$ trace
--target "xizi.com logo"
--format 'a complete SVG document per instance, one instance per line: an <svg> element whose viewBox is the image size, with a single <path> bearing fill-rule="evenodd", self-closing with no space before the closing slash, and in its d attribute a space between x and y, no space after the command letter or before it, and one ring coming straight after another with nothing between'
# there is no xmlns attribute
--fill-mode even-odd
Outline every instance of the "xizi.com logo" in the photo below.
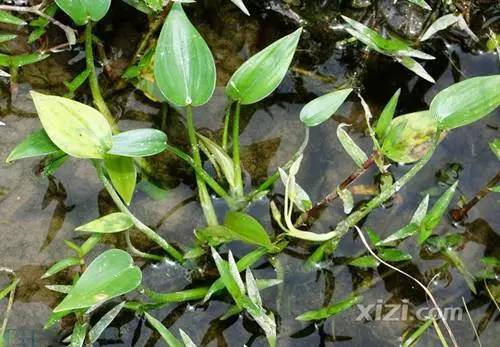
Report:
<svg viewBox="0 0 500 347"><path fill-rule="evenodd" d="M436 307L426 307L413 308L408 300L402 300L401 303L385 303L381 300L377 300L377 302L370 304L358 304L357 307L359 314L355 319L357 321L398 321L419 320L438 319L442 316L449 321L458 321L462 320L463 314L463 307L446 307L439 309ZM439 310L441 310L441 315L440 314Z"/></svg>

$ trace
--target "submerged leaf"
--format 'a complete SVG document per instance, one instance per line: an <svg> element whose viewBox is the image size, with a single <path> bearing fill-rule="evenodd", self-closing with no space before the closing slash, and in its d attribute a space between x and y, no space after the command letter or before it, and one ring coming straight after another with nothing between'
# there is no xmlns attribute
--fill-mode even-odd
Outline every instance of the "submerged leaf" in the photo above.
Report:
<svg viewBox="0 0 500 347"><path fill-rule="evenodd" d="M216 73L214 60L209 48L199 33L189 20L184 11L181 4L175 3L172 7L162 29L156 50L154 75L159 88L167 100L178 106L185 106L190 105L197 106L205 104L211 97L214 91L216 80Z"/></svg>
<svg viewBox="0 0 500 347"><path fill-rule="evenodd" d="M130 216L126 214L121 212L116 212L118 213L113 213L100 218L79 227L74 230L81 231L97 233L114 233L126 230L132 227L134 224Z"/></svg>
<svg viewBox="0 0 500 347"><path fill-rule="evenodd" d="M300 321L314 321L323 320L328 318L334 315L336 315L350 308L361 301L362 297L360 296L356 296L338 302L334 304L324 308L317 310L306 312L295 318Z"/></svg>
<svg viewBox="0 0 500 347"><path fill-rule="evenodd" d="M242 65L238 69L231 77L226 88L226 93L231 99L239 101L243 104L250 104L255 103L263 99L269 95L276 89L283 79L289 67L293 57L302 31L301 27L294 32L278 40L250 58Z"/></svg>
<svg viewBox="0 0 500 347"><path fill-rule="evenodd" d="M306 126L313 127L319 125L327 120L335 113L352 91L352 88L332 92L319 97L306 104L302 109L300 113L300 119Z"/></svg>
<svg viewBox="0 0 500 347"><path fill-rule="evenodd" d="M71 291L64 299L54 310L55 313L83 308L87 308L130 292L138 287L142 279L142 274L140 269L134 265L132 257L127 252L117 249L113 249L103 253L94 260L76 283Z"/></svg>
<svg viewBox="0 0 500 347"><path fill-rule="evenodd" d="M62 151L52 142L43 129L40 129L27 137L13 149L6 160L7 163L17 160L21 159L54 154Z"/></svg>
<svg viewBox="0 0 500 347"><path fill-rule="evenodd" d="M346 214L350 214L353 209L354 205L354 201L352 193L347 189L341 189L337 186L337 192L343 203L344 213Z"/></svg>
<svg viewBox="0 0 500 347"><path fill-rule="evenodd" d="M491 150L500 161L500 138L497 138L490 142L489 145Z"/></svg>
<svg viewBox="0 0 500 347"><path fill-rule="evenodd" d="M110 126L103 115L93 108L81 103L61 97L45 95L32 91L31 94L40 119L47 134L55 145L68 154L78 158L94 158L98 159L103 158L105 153L112 147L112 135Z"/></svg>
<svg viewBox="0 0 500 347"><path fill-rule="evenodd" d="M448 130L463 126L474 122L486 116L500 106L500 75L491 75L493 76L477 77L471 78L452 85L438 93L431 102L430 111L438 121L441 129Z"/></svg>

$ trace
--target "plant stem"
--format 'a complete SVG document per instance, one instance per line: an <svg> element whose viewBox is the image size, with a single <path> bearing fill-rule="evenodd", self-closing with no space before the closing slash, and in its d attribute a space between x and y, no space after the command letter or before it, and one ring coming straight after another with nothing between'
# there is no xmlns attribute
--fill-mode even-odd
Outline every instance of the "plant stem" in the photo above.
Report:
<svg viewBox="0 0 500 347"><path fill-rule="evenodd" d="M319 218L321 214L327 206L337 199L339 190L335 189L326 196L318 203L310 209L304 212L300 215L295 223L295 226L298 226L306 224L310 224ZM342 182L338 187L340 190L344 190L366 172L373 164L375 160L377 153L375 152L363 163L362 167L353 173Z"/></svg>
<svg viewBox="0 0 500 347"><path fill-rule="evenodd" d="M228 145L229 127L231 111L232 107L232 102L230 101L226 107L224 121L224 126L222 140L222 147L227 153Z"/></svg>
<svg viewBox="0 0 500 347"><path fill-rule="evenodd" d="M196 174L200 176L218 195L224 199L229 203L232 203L231 198L229 195L205 170L196 163L194 159L189 156L188 154L177 148L168 144L167 145L167 149L173 153L178 157L186 162L195 170Z"/></svg>
<svg viewBox="0 0 500 347"><path fill-rule="evenodd" d="M470 210L481 200L490 193L490 189L496 186L500 181L500 172L498 172L487 184L484 188L480 191L469 201L461 208L455 209L450 212L450 216L455 222L459 222L463 220L467 215Z"/></svg>
<svg viewBox="0 0 500 347"><path fill-rule="evenodd" d="M241 198L244 194L243 189L242 173L240 159L240 143L239 134L240 128L239 130L240 113L241 105L239 101L236 103L236 107L233 119L233 134L232 138L233 144L233 158L235 178L235 192L236 196Z"/></svg>
<svg viewBox="0 0 500 347"><path fill-rule="evenodd" d="M114 189L112 185L106 177L103 171L101 163L96 162L96 167L99 179L104 186L107 191L118 208L121 212L127 214L132 220L136 228L147 236L151 240L157 244L161 247L173 258L178 261L182 263L184 259L182 254L154 231L143 223L133 215L122 201Z"/></svg>
<svg viewBox="0 0 500 347"><path fill-rule="evenodd" d="M433 144L421 160L416 164L404 175L388 189L383 191L377 196L371 200L364 206L339 223L338 223L336 229L330 232L331 238L319 246L308 259L308 264L313 264L319 262L324 258L325 254L332 254L341 238L346 234L373 210L391 197L401 189L405 185L425 166L432 156L439 143L440 133L438 132L435 136Z"/></svg>
<svg viewBox="0 0 500 347"><path fill-rule="evenodd" d="M99 87L96 70L94 62L93 46L92 27L92 23L89 21L86 26L85 35L85 50L86 62L87 68L90 72L88 79L93 99L96 106L99 110L105 117L110 125L114 133L118 133L119 129L116 122L103 98Z"/></svg>
<svg viewBox="0 0 500 347"><path fill-rule="evenodd" d="M196 175L196 179L199 192L199 196L201 205L208 225L213 226L218 224L218 222L212 202L206 186L205 182L197 172ZM193 159L196 166L198 167L202 167L201 157L200 155L193 119L193 115L192 106L188 105L186 109L187 111L187 126L188 134L192 150Z"/></svg>

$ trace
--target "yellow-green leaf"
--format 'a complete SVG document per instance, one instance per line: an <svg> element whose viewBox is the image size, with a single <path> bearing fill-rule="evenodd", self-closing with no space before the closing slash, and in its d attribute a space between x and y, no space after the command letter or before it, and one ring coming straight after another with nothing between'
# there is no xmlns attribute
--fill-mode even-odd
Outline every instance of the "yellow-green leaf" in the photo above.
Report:
<svg viewBox="0 0 500 347"><path fill-rule="evenodd" d="M101 113L89 106L66 98L55 96L46 95L32 91L31 94L40 119L47 134L54 144L69 155L79 158L103 158L105 154L112 146L112 136L111 129L105 118Z"/></svg>

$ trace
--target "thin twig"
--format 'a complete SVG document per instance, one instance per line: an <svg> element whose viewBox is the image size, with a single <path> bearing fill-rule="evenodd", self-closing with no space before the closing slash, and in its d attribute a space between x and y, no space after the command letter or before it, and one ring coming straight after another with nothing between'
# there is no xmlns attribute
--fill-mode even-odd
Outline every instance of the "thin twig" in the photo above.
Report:
<svg viewBox="0 0 500 347"><path fill-rule="evenodd" d="M451 218L456 222L462 221L466 217L468 213L476 204L490 193L490 189L496 186L500 181L500 172L498 172L495 177L492 178L483 189L476 194L476 195L461 208L452 210L450 213Z"/></svg>
<svg viewBox="0 0 500 347"><path fill-rule="evenodd" d="M479 346L482 347L482 344L479 336L473 321L469 311L467 305L463 296L461 298L464 305L465 310L470 322L473 329L475 335L477 339Z"/></svg>
<svg viewBox="0 0 500 347"><path fill-rule="evenodd" d="M22 6L8 5L0 5L0 10L18 12L31 13L43 18L49 21L64 31L69 45L74 45L76 42L76 33L75 35L76 30L64 24L50 16L41 11L43 4L44 3L37 5L29 7Z"/></svg>
<svg viewBox="0 0 500 347"><path fill-rule="evenodd" d="M375 152L364 162L362 167L357 170L347 177L338 187L323 198L323 199L310 209L304 212L300 215L295 223L295 226L301 226L299 225L309 224L318 219L325 208L338 198L338 190L344 190L351 184L364 174L375 162L375 158L378 154Z"/></svg>
<svg viewBox="0 0 500 347"><path fill-rule="evenodd" d="M376 255L376 253L372 250L364 236L363 232L356 226L355 228L363 244L370 254L381 263L390 268L400 273L409 278L419 285L424 291L429 298L436 309L440 318L442 321L451 339L454 346L458 347L458 345L454 335L451 329L436 300L430 290L422 283L417 279L409 274L386 262Z"/></svg>

